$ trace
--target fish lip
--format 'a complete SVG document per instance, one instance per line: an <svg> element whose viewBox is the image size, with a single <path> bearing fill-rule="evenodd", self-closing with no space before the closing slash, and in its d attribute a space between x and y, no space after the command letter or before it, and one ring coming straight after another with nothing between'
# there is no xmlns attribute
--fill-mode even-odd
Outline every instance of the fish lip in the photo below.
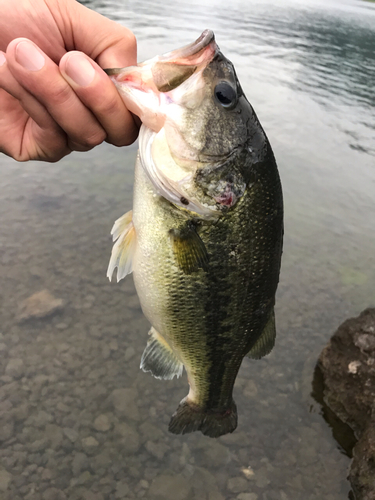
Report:
<svg viewBox="0 0 375 500"><path fill-rule="evenodd" d="M164 62L168 62L180 64L194 64L197 57L202 54L200 53L212 45L216 47L214 32L209 29L205 29L202 33L195 41L185 46L167 53L159 56L159 61Z"/></svg>
<svg viewBox="0 0 375 500"><path fill-rule="evenodd" d="M164 54L142 62L137 65L138 69L155 62L169 63L181 65L198 65L208 61L213 58L215 54L219 49L216 44L213 30L206 29L202 33L195 41L187 45ZM110 68L102 69L110 76L118 76L122 74L134 72L135 67L131 67L127 68Z"/></svg>

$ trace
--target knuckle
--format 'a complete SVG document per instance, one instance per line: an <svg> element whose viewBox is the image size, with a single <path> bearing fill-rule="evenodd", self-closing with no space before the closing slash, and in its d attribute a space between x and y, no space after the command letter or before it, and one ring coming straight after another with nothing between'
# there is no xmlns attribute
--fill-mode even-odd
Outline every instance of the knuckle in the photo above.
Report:
<svg viewBox="0 0 375 500"><path fill-rule="evenodd" d="M71 88L66 84L61 84L61 81L54 86L51 87L50 92L50 97L51 101L52 101L59 104L65 104L69 102L73 97L73 92Z"/></svg>
<svg viewBox="0 0 375 500"><path fill-rule="evenodd" d="M138 134L136 128L134 127L133 129L127 130L124 133L121 137L109 138L108 137L107 142L117 147L129 146L129 145L133 144L136 139Z"/></svg>
<svg viewBox="0 0 375 500"><path fill-rule="evenodd" d="M119 100L119 95L113 94L105 103L103 102L98 105L103 109L101 109L101 113L105 114L107 116L117 115L122 106L120 101Z"/></svg>
<svg viewBox="0 0 375 500"><path fill-rule="evenodd" d="M96 130L79 141L81 145L82 146L87 150L88 150L92 149L100 144L106 140L106 133L103 129L100 129Z"/></svg>
<svg viewBox="0 0 375 500"><path fill-rule="evenodd" d="M127 41L129 49L130 50L135 52L137 48L137 41L135 36L134 33L129 30L127 30Z"/></svg>

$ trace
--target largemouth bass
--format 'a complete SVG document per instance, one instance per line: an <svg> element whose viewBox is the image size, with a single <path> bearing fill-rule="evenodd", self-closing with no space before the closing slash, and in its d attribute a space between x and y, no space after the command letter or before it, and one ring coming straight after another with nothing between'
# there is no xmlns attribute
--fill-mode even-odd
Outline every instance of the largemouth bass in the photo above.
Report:
<svg viewBox="0 0 375 500"><path fill-rule="evenodd" d="M274 156L267 138L239 83L233 65L219 50L212 31L206 30L194 43L133 67L107 70L122 96L127 107L142 119L138 156L136 160L133 210L116 221L112 231L114 243L108 271L110 280L117 266L117 281L132 272L143 312L152 325L149 339L141 360L141 369L160 379L179 377L185 366L190 389L171 418L169 429L172 433L186 433L199 430L210 438L233 432L237 425L237 411L232 395L233 386L244 355L257 359L269 353L275 342L274 303L280 268L283 232L283 206L281 185Z"/></svg>

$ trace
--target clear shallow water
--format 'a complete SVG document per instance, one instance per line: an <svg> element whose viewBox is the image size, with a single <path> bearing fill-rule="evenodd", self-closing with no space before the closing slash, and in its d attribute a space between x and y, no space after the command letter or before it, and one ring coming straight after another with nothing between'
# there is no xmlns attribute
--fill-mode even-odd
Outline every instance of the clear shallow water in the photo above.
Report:
<svg viewBox="0 0 375 500"><path fill-rule="evenodd" d="M147 339L148 324L141 312L131 279L117 285L108 283L105 274L111 248L109 234L113 221L131 207L132 180L136 147L117 149L105 144L86 154L74 154L53 166L40 163L19 164L0 156L0 279L0 499L68 499L98 500L120 498L238 500L341 500L348 497L347 468L350 460L340 450L311 395L313 371L319 353L337 326L348 317L375 303L374 241L375 139L374 83L375 79L375 6L367 2L339 1L233 2L176 2L169 4L155 2L87 2L92 8L132 28L139 41L139 61L190 42L206 28L212 28L224 53L233 61L243 87L269 137L278 162L285 195L285 243L281 279L277 297L277 345L269 357L257 362L246 359L241 367L234 394L240 414L237 432L214 441L197 434L177 437L167 433L168 419L187 392L187 379L163 383L139 371L139 360ZM58 315L31 323L20 323L18 309L22 300L45 288L64 301L64 307ZM10 370L8 364L16 359L24 361L22 368Z"/></svg>

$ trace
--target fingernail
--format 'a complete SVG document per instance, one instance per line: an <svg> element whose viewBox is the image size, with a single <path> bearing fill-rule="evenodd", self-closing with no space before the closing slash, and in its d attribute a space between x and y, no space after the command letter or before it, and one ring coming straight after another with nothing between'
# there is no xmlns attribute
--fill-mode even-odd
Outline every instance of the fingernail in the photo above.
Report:
<svg viewBox="0 0 375 500"><path fill-rule="evenodd" d="M16 61L22 66L26 69L32 71L38 71L44 66L45 62L45 58L37 48L30 42L26 41L22 41L17 45L15 53Z"/></svg>
<svg viewBox="0 0 375 500"><path fill-rule="evenodd" d="M66 63L65 71L68 77L69 77L77 84L84 87L89 85L93 81L95 74L95 69L85 57L79 54L75 53L70 55Z"/></svg>
<svg viewBox="0 0 375 500"><path fill-rule="evenodd" d="M0 67L6 62L6 58L3 52L0 51Z"/></svg>

